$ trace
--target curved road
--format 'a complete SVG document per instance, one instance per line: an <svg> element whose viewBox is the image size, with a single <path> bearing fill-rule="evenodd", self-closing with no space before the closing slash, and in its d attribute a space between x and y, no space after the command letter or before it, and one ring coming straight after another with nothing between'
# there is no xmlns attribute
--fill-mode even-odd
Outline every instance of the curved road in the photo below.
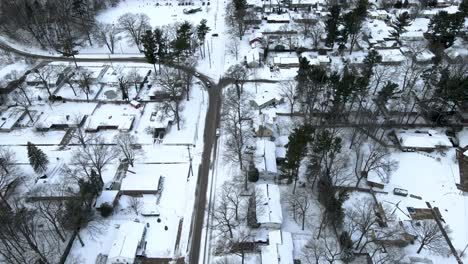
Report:
<svg viewBox="0 0 468 264"><path fill-rule="evenodd" d="M211 156L213 147L216 143L216 129L218 128L220 120L221 98L221 91L223 87L228 85L232 80L222 80L218 83L203 74L198 77L204 84L209 96L209 103L205 121L204 136L204 147L202 157L202 162L199 168L198 178L197 182L194 209L189 240L190 250L188 263L193 264L198 263L200 254L202 233L204 224L205 211L205 207L207 203L207 194L208 180L211 161ZM7 51L26 57L36 59L40 59L48 61L67 61L72 62L75 60L70 57L64 57L35 54L23 51L15 48L1 41L0 42L0 49ZM110 58L105 56L100 58L76 58L76 62L127 62L146 63L145 57L118 57ZM181 65L171 64L169 66L180 69L186 72L193 74L197 71L193 68ZM210 87L205 84L209 81L213 85Z"/></svg>

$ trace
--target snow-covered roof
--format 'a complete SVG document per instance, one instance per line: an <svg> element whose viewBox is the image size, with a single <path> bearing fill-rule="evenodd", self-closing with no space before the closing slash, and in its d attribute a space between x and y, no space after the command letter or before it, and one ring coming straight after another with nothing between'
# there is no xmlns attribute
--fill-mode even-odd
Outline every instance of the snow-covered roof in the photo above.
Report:
<svg viewBox="0 0 468 264"><path fill-rule="evenodd" d="M261 224L271 224L269 223L278 224L282 224L282 212L280 200L280 195L279 186L272 184L257 184L255 188L256 195L258 200L256 203L256 208L257 222Z"/></svg>
<svg viewBox="0 0 468 264"><path fill-rule="evenodd" d="M141 166L137 166L132 168L132 172L127 172L125 177L122 180L120 190L123 191L130 191L155 192L158 190L159 182L161 176L158 171L151 171L146 170ZM148 166L151 168L153 166Z"/></svg>
<svg viewBox="0 0 468 264"><path fill-rule="evenodd" d="M291 4L296 5L303 5L307 4L311 5L318 4L324 4L325 2L325 0L292 0L291 3Z"/></svg>
<svg viewBox="0 0 468 264"><path fill-rule="evenodd" d="M254 100L255 104L260 108L267 106L266 104L268 104L272 102L273 101L278 101L282 98L276 93L274 93L268 90L265 90L261 91L255 95Z"/></svg>
<svg viewBox="0 0 468 264"><path fill-rule="evenodd" d="M267 21L280 22L289 22L290 20L290 18L289 13L285 13L283 14L271 14L267 16Z"/></svg>
<svg viewBox="0 0 468 264"><path fill-rule="evenodd" d="M299 63L299 58L297 57L274 57L273 60L274 64L279 65L298 65Z"/></svg>
<svg viewBox="0 0 468 264"><path fill-rule="evenodd" d="M269 232L269 246L263 247L261 251L261 255L262 263L275 264L294 264L293 253L293 242L291 233L279 230Z"/></svg>
<svg viewBox="0 0 468 264"><path fill-rule="evenodd" d="M424 32L422 31L408 31L401 34L400 39L405 40L423 40L424 38Z"/></svg>
<svg viewBox="0 0 468 264"><path fill-rule="evenodd" d="M105 190L97 197L95 205L96 208L100 208L102 204L107 203L110 205L112 205L116 198L119 192L120 191L114 190Z"/></svg>
<svg viewBox="0 0 468 264"><path fill-rule="evenodd" d="M135 118L133 115L119 116L116 118L112 119L111 115L106 118L101 118L94 116L88 118L87 120L86 129L89 130L96 130L100 128L98 127L115 127L119 130L125 131L130 130L131 127Z"/></svg>
<svg viewBox="0 0 468 264"><path fill-rule="evenodd" d="M108 254L108 263L114 263L111 261L116 259L123 258L122 262L134 259L141 240L144 234L145 230L145 226L143 223L139 223L130 221L121 224L114 240L111 248Z"/></svg>
<svg viewBox="0 0 468 264"><path fill-rule="evenodd" d="M256 141L256 166L259 171L264 171L273 173L277 173L276 154L276 147L274 142L264 139Z"/></svg>
<svg viewBox="0 0 468 264"><path fill-rule="evenodd" d="M391 33L392 28L387 25L384 21L380 20L373 20L372 22L368 22L364 30L371 36L371 38L377 41L382 41L386 38L390 37L391 36L390 31Z"/></svg>
<svg viewBox="0 0 468 264"><path fill-rule="evenodd" d="M163 113L163 111L157 111L151 113L150 118L148 123L150 128L164 128L164 129L168 127L169 123L174 121L174 117Z"/></svg>
<svg viewBox="0 0 468 264"><path fill-rule="evenodd" d="M289 142L289 137L287 136L278 136L280 137L276 138L275 142L276 146L280 146L282 147L286 146Z"/></svg>
<svg viewBox="0 0 468 264"><path fill-rule="evenodd" d="M86 127L86 130L96 130L102 127L114 127L122 131L126 131L130 130L133 124L136 115L138 111L129 105L123 108L121 105L114 105L106 104L98 107L91 117L90 115L87 119L85 127Z"/></svg>
<svg viewBox="0 0 468 264"><path fill-rule="evenodd" d="M15 107L11 107L6 110L6 111L1 113L0 116L0 130L4 130L8 131L12 129L19 120L25 113L25 111Z"/></svg>
<svg viewBox="0 0 468 264"><path fill-rule="evenodd" d="M447 136L439 133L433 130L428 131L419 133L413 132L399 131L398 136L399 140L402 147L423 148L435 148L440 146L445 147L452 147L452 144Z"/></svg>
<svg viewBox="0 0 468 264"><path fill-rule="evenodd" d="M416 61L421 62L426 62L432 60L435 56L435 54L428 50L424 50L416 55Z"/></svg>
<svg viewBox="0 0 468 264"><path fill-rule="evenodd" d="M382 62L401 62L405 60L405 57L400 50L401 49L385 49L381 50L378 50L378 52L382 57Z"/></svg>

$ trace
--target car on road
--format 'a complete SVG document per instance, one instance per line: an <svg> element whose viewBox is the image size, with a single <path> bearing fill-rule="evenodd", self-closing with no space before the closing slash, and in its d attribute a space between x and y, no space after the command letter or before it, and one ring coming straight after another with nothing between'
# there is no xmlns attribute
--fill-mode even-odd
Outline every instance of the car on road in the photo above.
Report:
<svg viewBox="0 0 468 264"><path fill-rule="evenodd" d="M197 77L200 77L200 73L196 72L195 73L194 75Z"/></svg>
<svg viewBox="0 0 468 264"><path fill-rule="evenodd" d="M206 85L209 89L211 87L211 83L208 81L206 81Z"/></svg>
<svg viewBox="0 0 468 264"><path fill-rule="evenodd" d="M220 130L218 127L216 130L216 137L219 137L220 135Z"/></svg>

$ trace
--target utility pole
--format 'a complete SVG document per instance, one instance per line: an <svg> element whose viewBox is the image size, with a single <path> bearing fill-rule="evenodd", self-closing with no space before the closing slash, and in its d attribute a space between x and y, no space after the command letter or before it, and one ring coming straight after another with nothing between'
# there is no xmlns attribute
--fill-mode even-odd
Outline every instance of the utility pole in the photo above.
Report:
<svg viewBox="0 0 468 264"><path fill-rule="evenodd" d="M189 168L189 172L188 176L190 176L190 173L193 177L193 173L192 160L190 149L190 147L191 146L187 145L187 148L189 156L189 164L190 162Z"/></svg>

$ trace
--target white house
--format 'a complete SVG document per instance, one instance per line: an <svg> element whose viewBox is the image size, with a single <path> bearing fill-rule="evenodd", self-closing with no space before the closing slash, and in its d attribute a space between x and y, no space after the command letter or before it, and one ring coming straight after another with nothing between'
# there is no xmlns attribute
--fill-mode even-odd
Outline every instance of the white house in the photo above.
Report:
<svg viewBox="0 0 468 264"><path fill-rule="evenodd" d="M277 230L269 232L268 246L263 247L261 250L261 264L294 264L293 253L293 243L292 236L290 232L285 232L280 230Z"/></svg>
<svg viewBox="0 0 468 264"><path fill-rule="evenodd" d="M275 143L266 139L261 139L256 142L255 163L256 168L260 171L260 177L265 178L274 178L278 172L276 160L276 148Z"/></svg>
<svg viewBox="0 0 468 264"><path fill-rule="evenodd" d="M144 245L144 237L146 232L146 228L145 224L129 221L121 224L114 240L111 248L108 254L107 264L134 264L138 249L139 251Z"/></svg>
<svg viewBox="0 0 468 264"><path fill-rule="evenodd" d="M280 192L278 186L274 184L257 184L255 188L256 204L256 211L257 223L262 227L278 229L281 228L282 222L282 210L280 200Z"/></svg>
<svg viewBox="0 0 468 264"><path fill-rule="evenodd" d="M429 151L433 150L437 148L448 148L453 146L450 140L446 135L438 133L437 131L431 130L421 132L415 132L401 131L397 133L397 135L400 145L404 149L413 149Z"/></svg>

